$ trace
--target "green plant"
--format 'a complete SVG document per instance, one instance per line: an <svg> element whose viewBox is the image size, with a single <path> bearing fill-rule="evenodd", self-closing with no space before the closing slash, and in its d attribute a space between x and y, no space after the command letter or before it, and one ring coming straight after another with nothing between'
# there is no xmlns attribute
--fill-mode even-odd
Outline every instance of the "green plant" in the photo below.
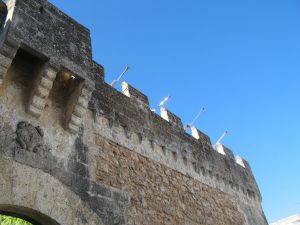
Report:
<svg viewBox="0 0 300 225"><path fill-rule="evenodd" d="M2 215L0 215L0 225L32 225L32 224L26 221L19 218L13 217Z"/></svg>

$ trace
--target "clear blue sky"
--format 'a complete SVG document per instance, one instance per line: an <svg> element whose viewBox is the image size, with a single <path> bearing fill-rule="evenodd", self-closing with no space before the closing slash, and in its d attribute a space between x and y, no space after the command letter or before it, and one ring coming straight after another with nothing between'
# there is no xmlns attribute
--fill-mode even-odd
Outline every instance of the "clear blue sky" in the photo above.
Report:
<svg viewBox="0 0 300 225"><path fill-rule="evenodd" d="M202 105L208 110L197 123L197 127L207 133L214 143L226 128L231 134L222 142L231 148L235 153L243 156L250 162L263 196L263 206L269 222L300 212L300 89L300 0L294 0L166 0L75 0L50 0L54 4L91 29L95 60L104 65L106 72L106 81L110 82L120 74L127 64L133 68L127 75L126 80L149 96L152 107L157 105L160 100L167 95L172 95L172 99L168 104L168 108L181 117L185 124L191 120Z"/></svg>

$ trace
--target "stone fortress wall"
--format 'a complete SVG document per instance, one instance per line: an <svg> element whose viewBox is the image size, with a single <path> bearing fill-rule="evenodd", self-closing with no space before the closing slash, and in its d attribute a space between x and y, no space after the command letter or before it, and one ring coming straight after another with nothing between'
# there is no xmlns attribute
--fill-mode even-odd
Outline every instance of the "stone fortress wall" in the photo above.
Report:
<svg viewBox="0 0 300 225"><path fill-rule="evenodd" d="M50 186L57 182L62 186L58 190L68 190L74 197L66 197L66 214L74 214L74 210L71 206L74 198L79 198L82 202L81 210L87 213L75 212L76 224L99 224L98 219L105 225L123 224L140 225L144 224L235 225L267 225L261 205L262 197L248 162L239 156L235 157L230 149L220 144L214 150L208 136L193 126L191 136L183 130L181 119L167 109L161 108L161 117L150 110L147 96L127 83L122 83L122 93L104 82L104 68L92 59L91 43L89 30L66 15L45 0L8 0L6 4L2 2L0 13L2 17L0 60L0 159L3 165L13 164L16 168L21 167L32 168L43 177L51 176L52 182ZM18 200L14 195L7 199L0 198L0 212L13 213L30 218L40 224L44 217L36 215L38 211L52 221L62 224L68 219L41 208L36 201L28 205L27 200L20 195ZM1 191L15 189L11 185L14 173L12 169L10 173L0 173L0 178L3 182ZM27 193L28 198L41 190L39 185L30 184L32 192ZM24 184L13 182L20 189ZM51 204L45 200L44 205ZM30 176L29 172L23 176Z"/></svg>

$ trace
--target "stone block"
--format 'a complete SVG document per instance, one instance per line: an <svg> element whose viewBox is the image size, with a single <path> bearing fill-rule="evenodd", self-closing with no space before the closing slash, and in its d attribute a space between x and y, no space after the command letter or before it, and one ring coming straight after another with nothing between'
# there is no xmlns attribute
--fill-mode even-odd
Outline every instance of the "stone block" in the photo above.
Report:
<svg viewBox="0 0 300 225"><path fill-rule="evenodd" d="M224 155L230 159L232 160L236 160L235 159L233 152L228 148L220 143L217 143L215 147L217 151L218 152L223 155Z"/></svg>
<svg viewBox="0 0 300 225"><path fill-rule="evenodd" d="M170 123L172 127L181 131L183 130L183 125L181 119L173 113L167 109L162 107L161 109L160 107L161 117Z"/></svg>
<svg viewBox="0 0 300 225"><path fill-rule="evenodd" d="M123 94L124 94L129 97L148 107L149 105L149 101L147 96L138 90L133 87L129 84L125 82L122 83L122 88Z"/></svg>

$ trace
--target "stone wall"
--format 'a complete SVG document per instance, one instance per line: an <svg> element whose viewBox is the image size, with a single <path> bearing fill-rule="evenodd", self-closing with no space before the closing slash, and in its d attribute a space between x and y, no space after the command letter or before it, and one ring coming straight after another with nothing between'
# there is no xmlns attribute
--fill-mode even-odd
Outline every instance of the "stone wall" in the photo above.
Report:
<svg viewBox="0 0 300 225"><path fill-rule="evenodd" d="M92 69L94 65L92 58L90 31L85 27L80 24L55 7L46 0L24 0L20 1L16 0L8 0L7 3L11 8L14 18L8 22L7 26L10 26L7 39L16 45L26 49L34 54L38 55L46 60L50 60L51 64L58 69L63 67L87 79L93 80L92 73ZM103 72L99 74L99 79L103 79Z"/></svg>
<svg viewBox="0 0 300 225"><path fill-rule="evenodd" d="M200 131L194 128L194 133L198 135L191 136L184 131L179 118L168 121L152 112L147 104L142 104L133 96L143 96L141 95L127 96L113 89L108 84L101 84L93 94L89 107L94 112L96 121L95 126L96 132L104 137L157 162L210 186L216 188L233 196L237 199L238 204L246 219L246 224L265 224L266 220L260 204L262 199L259 190L248 162L240 157L234 158L233 153L226 147L221 145L223 152L221 153L213 149L210 139ZM174 114L167 111L171 118L177 118Z"/></svg>
<svg viewBox="0 0 300 225"><path fill-rule="evenodd" d="M129 223L133 225L150 225L154 224L167 225L183 224L186 225L240 225L245 223L243 217L236 206L237 204L231 196L217 189L212 188L178 172L170 169L160 164L146 158L100 136L97 136L97 144L99 148L99 152L97 156L97 168L96 172L97 180L108 185L128 192L131 199L129 209Z"/></svg>
<svg viewBox="0 0 300 225"><path fill-rule="evenodd" d="M90 209L86 202L82 201L77 195L52 176L38 169L33 168L17 162L14 160L6 159L0 156L0 213L12 213L21 216L30 218L31 222L35 225L39 224L56 225L62 224L69 225L103 225L102 222L94 211Z"/></svg>
<svg viewBox="0 0 300 225"><path fill-rule="evenodd" d="M221 144L214 149L208 136L193 126L191 135L185 132L180 118L167 109L163 109L160 116L150 110L147 96L127 83L122 84L123 92L119 92L103 81L104 68L92 59L89 31L45 0L8 0L6 5L0 4L0 15L5 23L1 23L0 68L0 158L28 171L28 177L34 177L42 185L36 174L49 178L58 186L51 194L69 193L72 198L80 199L87 216L93 215L94 220L81 222L78 224L93 224L95 220L106 225L174 224L191 225L195 224L212 225L267 225L261 205L262 198L250 166L247 161L240 157L235 158L231 150ZM4 198L0 198L0 210L21 210L25 203L12 201L8 207ZM18 174L5 175L2 170L0 174L6 182L1 187L5 190L11 190L6 186L17 176L22 176L21 170L16 170ZM20 198L25 194L32 198L35 192L28 192L28 183L19 184ZM29 217L32 211L43 211L33 204L23 212ZM58 223L63 224L62 219L46 210L46 215ZM64 207L73 209L71 199ZM37 189L41 186L33 186Z"/></svg>

